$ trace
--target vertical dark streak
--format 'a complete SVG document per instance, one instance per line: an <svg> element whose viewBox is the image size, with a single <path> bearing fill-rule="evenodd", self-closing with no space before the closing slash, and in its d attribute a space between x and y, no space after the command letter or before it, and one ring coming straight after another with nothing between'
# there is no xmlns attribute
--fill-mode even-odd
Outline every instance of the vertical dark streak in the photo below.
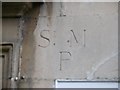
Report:
<svg viewBox="0 0 120 90"><path fill-rule="evenodd" d="M83 36L84 40L83 41L83 45L85 48L86 44L86 32L85 34L86 30L84 28Z"/></svg>
<svg viewBox="0 0 120 90"><path fill-rule="evenodd" d="M62 61L61 58L62 60L61 56L62 52L60 52L60 72L62 69Z"/></svg>
<svg viewBox="0 0 120 90"><path fill-rule="evenodd" d="M73 34L74 37L76 41L77 44L78 42L78 41L73 31L74 30L70 30Z"/></svg>

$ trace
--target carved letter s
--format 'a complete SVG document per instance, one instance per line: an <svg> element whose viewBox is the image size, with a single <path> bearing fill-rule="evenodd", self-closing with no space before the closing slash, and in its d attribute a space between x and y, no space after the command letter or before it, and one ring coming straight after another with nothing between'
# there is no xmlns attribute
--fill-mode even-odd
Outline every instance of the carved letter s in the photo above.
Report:
<svg viewBox="0 0 120 90"><path fill-rule="evenodd" d="M39 45L40 47L47 48L45 47L49 46L50 42L50 39L44 36L43 33L44 32L49 32L49 30L42 30L40 33L40 37L48 41L48 44L44 46L43 45Z"/></svg>

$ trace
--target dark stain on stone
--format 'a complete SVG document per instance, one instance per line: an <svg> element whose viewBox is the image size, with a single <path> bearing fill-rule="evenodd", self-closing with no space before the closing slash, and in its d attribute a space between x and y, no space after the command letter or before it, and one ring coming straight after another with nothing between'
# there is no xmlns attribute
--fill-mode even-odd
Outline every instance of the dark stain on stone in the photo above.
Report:
<svg viewBox="0 0 120 90"><path fill-rule="evenodd" d="M27 77L31 77L31 79L34 73L35 61L34 63L35 57L34 58L35 51L35 47L34 42L35 44L35 39L33 33L36 28L40 12L40 7L42 7L38 4L39 5L34 4L36 5L28 12L24 15L25 21L25 28L23 43L22 48L23 46L22 53L22 57L23 55L22 59L21 70L21 74L26 76ZM31 88L33 85L33 81L31 80L29 80L25 82L25 87ZM23 83L18 84L21 86L22 84ZM28 58L30 59L27 59Z"/></svg>
<svg viewBox="0 0 120 90"><path fill-rule="evenodd" d="M71 41L67 40L68 43Z"/></svg>

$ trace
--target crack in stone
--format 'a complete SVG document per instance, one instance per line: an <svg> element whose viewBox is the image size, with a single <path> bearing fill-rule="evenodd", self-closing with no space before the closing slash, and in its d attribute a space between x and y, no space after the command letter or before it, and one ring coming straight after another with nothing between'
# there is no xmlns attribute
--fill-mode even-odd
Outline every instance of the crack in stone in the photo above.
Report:
<svg viewBox="0 0 120 90"><path fill-rule="evenodd" d="M111 58L112 58L117 55L118 55L118 52L114 53L111 55L111 56L104 59L96 65L92 67L92 68L91 72L87 72L87 80L92 80L93 79L96 72L99 68L107 62L111 60Z"/></svg>

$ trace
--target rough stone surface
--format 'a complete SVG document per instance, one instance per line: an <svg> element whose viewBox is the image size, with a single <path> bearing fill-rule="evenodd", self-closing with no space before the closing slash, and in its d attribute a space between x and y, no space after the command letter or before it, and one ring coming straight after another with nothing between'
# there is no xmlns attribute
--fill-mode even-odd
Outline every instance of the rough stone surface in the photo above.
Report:
<svg viewBox="0 0 120 90"><path fill-rule="evenodd" d="M33 82L37 82L38 86L34 83L33 87L53 87L55 83L53 83L55 79L70 79L87 80L91 81L92 80L102 80L106 79L109 81L114 80L112 81L116 81L118 77L118 4L116 3L51 3L51 5L46 4L42 7L41 8L41 12L40 12L38 21L37 26L34 32L35 42L35 52L34 67Z"/></svg>
<svg viewBox="0 0 120 90"><path fill-rule="evenodd" d="M56 79L65 79L80 80L84 80L93 81L91 80L100 81L106 80L109 81L118 81L118 2L106 3L69 3L63 3L57 2L59 3L46 3L35 10L31 11L32 12L27 14L31 17L25 20L26 25L24 34L24 38L22 46L22 54L21 58L22 60L21 70L21 74L27 78L25 80L21 80L19 87L24 88L50 88L54 87ZM4 32L3 41L15 41L17 37L17 31L12 31L11 24L18 25L16 22L9 20L5 20L4 28ZM9 35L13 35L10 38ZM5 25L8 24L8 26Z"/></svg>

